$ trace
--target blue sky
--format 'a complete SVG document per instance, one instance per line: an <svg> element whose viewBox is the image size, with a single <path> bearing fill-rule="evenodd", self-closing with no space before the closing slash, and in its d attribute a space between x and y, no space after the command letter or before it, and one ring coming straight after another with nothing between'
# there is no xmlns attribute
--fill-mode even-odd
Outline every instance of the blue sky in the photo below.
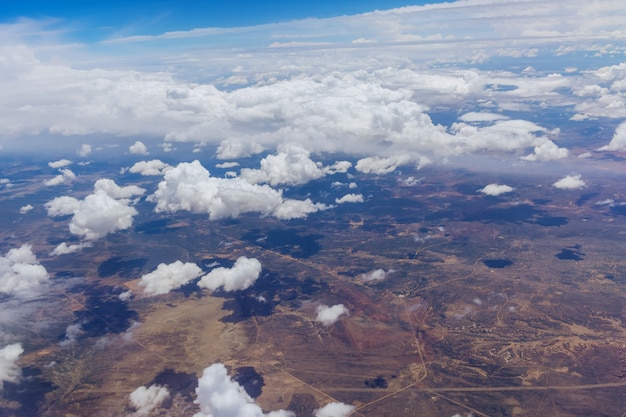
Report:
<svg viewBox="0 0 626 417"><path fill-rule="evenodd" d="M105 2L76 0L66 1L25 0L11 2L0 7L0 21L9 22L24 17L37 19L54 18L74 22L80 28L85 29L85 36L103 37L108 34L123 31L125 36L138 35L154 35L162 32L183 30L201 27L235 27L288 21L309 18L325 18L414 5L442 3L438 0L424 1L396 0L322 1L290 1L286 0L256 1L249 0L223 1L168 0L152 1L132 1L114 0Z"/></svg>

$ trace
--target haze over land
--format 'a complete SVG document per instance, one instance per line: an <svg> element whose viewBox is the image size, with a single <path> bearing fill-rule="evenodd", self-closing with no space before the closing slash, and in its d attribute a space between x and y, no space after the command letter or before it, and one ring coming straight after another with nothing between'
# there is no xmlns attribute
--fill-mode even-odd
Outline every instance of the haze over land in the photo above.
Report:
<svg viewBox="0 0 626 417"><path fill-rule="evenodd" d="M318 11L276 3L258 11L242 2L237 13L208 6L172 5L48 5L31 2L32 11L14 6L0 13L0 209L3 220L0 250L0 415L19 416L111 415L282 416L622 415L625 360L623 235L626 198L623 189L626 142L626 9L616 0L561 2L470 0L422 5L318 5Z"/></svg>

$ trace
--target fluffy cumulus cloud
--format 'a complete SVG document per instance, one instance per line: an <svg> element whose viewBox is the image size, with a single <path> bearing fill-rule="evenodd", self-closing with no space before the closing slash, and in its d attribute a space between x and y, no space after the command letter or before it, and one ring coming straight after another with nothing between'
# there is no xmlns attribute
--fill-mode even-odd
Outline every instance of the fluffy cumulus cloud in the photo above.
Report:
<svg viewBox="0 0 626 417"><path fill-rule="evenodd" d="M20 206L19 213L21 214L25 214L33 210L34 206L30 205L32 204L28 204L21 207Z"/></svg>
<svg viewBox="0 0 626 417"><path fill-rule="evenodd" d="M6 381L14 382L20 377L20 370L16 363L24 350L19 342L14 344L8 345L1 349L0 350L0 382ZM0 389L2 388L2 384L0 383Z"/></svg>
<svg viewBox="0 0 626 417"><path fill-rule="evenodd" d="M63 242L58 245L50 252L50 256L55 256L69 254L73 253L78 252L84 248L93 246L90 242L84 242L76 244L71 244L69 245L65 242Z"/></svg>
<svg viewBox="0 0 626 417"><path fill-rule="evenodd" d="M345 315L349 313L346 307L342 304L338 304L331 306L321 305L317 307L317 312L316 321L320 322L325 326L329 326L333 324L338 320L340 316Z"/></svg>
<svg viewBox="0 0 626 417"><path fill-rule="evenodd" d="M140 417L148 415L159 406L164 400L168 398L170 394L168 388L154 384L148 387L141 386L134 390L129 396L130 405L136 410L134 416Z"/></svg>
<svg viewBox="0 0 626 417"><path fill-rule="evenodd" d="M238 162L230 161L232 162L226 162L218 164L216 164L216 168L225 169L237 167L240 165Z"/></svg>
<svg viewBox="0 0 626 417"><path fill-rule="evenodd" d="M361 279L366 282L384 280L390 274L394 272L396 272L392 269L386 271L383 269L378 269L365 273L361 275Z"/></svg>
<svg viewBox="0 0 626 417"><path fill-rule="evenodd" d="M197 160L190 163L182 163L166 172L155 193L149 197L149 201L156 203L155 212L175 212L181 210L197 213L207 213L211 221L231 217L236 217L241 213L257 212L264 216L271 215L281 218L290 218L303 217L324 207L305 202L298 204L283 199L282 192L274 189L267 185L252 184L241 178L222 178L212 177L209 172Z"/></svg>
<svg viewBox="0 0 626 417"><path fill-rule="evenodd" d="M82 144L80 148L76 152L78 156L83 157L87 157L92 152L92 148L90 144Z"/></svg>
<svg viewBox="0 0 626 417"><path fill-rule="evenodd" d="M587 183L581 179L581 175L569 175L553 183L553 187L560 189L570 190L575 189L579 189L585 187Z"/></svg>
<svg viewBox="0 0 626 417"><path fill-rule="evenodd" d="M245 168L241 170L241 177L254 184L261 183L267 183L273 186L282 184L293 185L304 184L314 179L322 177L324 173L320 166L310 159L310 152L305 149L301 146L296 144L279 145L277 155L269 155L260 161L261 169L251 169Z"/></svg>
<svg viewBox="0 0 626 417"><path fill-rule="evenodd" d="M113 180L107 179L98 179L94 185L94 192L104 191L107 195L115 199L129 199L136 196L140 196L145 193L145 189L132 185L122 187L116 184Z"/></svg>
<svg viewBox="0 0 626 417"><path fill-rule="evenodd" d="M204 369L201 377L198 381L198 386L196 389L197 398L195 401L199 406L201 410L192 417L295 417L295 414L289 411L282 410L268 413L263 413L261 407L256 404L241 385L231 379L228 375L226 367L220 363L216 363Z"/></svg>
<svg viewBox="0 0 626 417"><path fill-rule="evenodd" d="M340 198L335 199L336 204L353 203L360 203L364 202L364 199L362 194L360 194L350 193L345 195Z"/></svg>
<svg viewBox="0 0 626 417"><path fill-rule="evenodd" d="M350 415L354 411L356 407L352 405L345 404L340 402L334 402L330 403L319 409L315 410L314 415L316 417L346 417Z"/></svg>
<svg viewBox="0 0 626 417"><path fill-rule="evenodd" d="M273 216L282 220L288 220L307 217L309 214L328 209L332 207L321 203L313 203L308 197L306 200L284 199L282 203L273 211Z"/></svg>
<svg viewBox="0 0 626 417"><path fill-rule="evenodd" d="M501 184L492 183L487 185L483 188L478 191L484 194L492 196L496 196L507 193L511 192L515 189L512 187L507 185Z"/></svg>
<svg viewBox="0 0 626 417"><path fill-rule="evenodd" d="M171 168L170 165L157 159L147 161L140 161L136 163L128 169L128 172L137 173L143 176L158 176L162 175L167 169Z"/></svg>
<svg viewBox="0 0 626 417"><path fill-rule="evenodd" d="M53 161L48 163L48 165L52 168L56 169L60 169L68 166L72 164L72 161L65 159L60 159L62 160Z"/></svg>
<svg viewBox="0 0 626 417"><path fill-rule="evenodd" d="M524 160L531 161L546 161L557 160L565 158L568 156L569 152L566 148L559 148L553 141L547 140L541 144L534 147L534 152L521 158Z"/></svg>
<svg viewBox="0 0 626 417"><path fill-rule="evenodd" d="M406 165L411 162L413 158L409 155L405 154L399 154L394 156L382 157L374 156L361 159L356 163L356 168L359 172L371 174L376 174L380 175L392 172L399 166Z"/></svg>
<svg viewBox="0 0 626 417"><path fill-rule="evenodd" d="M140 141L136 141L133 145L129 146L129 152L132 154L144 155L148 155L149 154L147 146L142 142Z"/></svg>
<svg viewBox="0 0 626 417"><path fill-rule="evenodd" d="M5 255L0 258L0 293L15 295L22 297L30 297L36 295L42 286L48 282L49 276L47 270L38 261L32 250L30 245L22 245L21 247L12 249Z"/></svg>
<svg viewBox="0 0 626 417"><path fill-rule="evenodd" d="M130 198L144 194L145 190L136 186L119 187L114 181L107 179L100 179L94 185L94 192L81 200L66 196L57 197L45 204L49 216L54 217L73 214L69 227L71 233L87 240L96 240L116 231L128 229L132 224L134 216L139 214L133 206Z"/></svg>
<svg viewBox="0 0 626 417"><path fill-rule="evenodd" d="M184 285L202 274L202 270L194 263L184 263L179 261L169 264L159 264L156 270L142 276L138 286L143 287L143 292L148 295L158 295L165 294Z"/></svg>
<svg viewBox="0 0 626 417"><path fill-rule="evenodd" d="M619 151L621 152L626 151L626 122L623 122L617 127L613 136L609 144L598 149L600 151Z"/></svg>
<svg viewBox="0 0 626 417"><path fill-rule="evenodd" d="M48 216L52 217L56 217L70 215L72 214L80 208L80 200L73 197L67 196L62 196L56 198L45 204Z"/></svg>
<svg viewBox="0 0 626 417"><path fill-rule="evenodd" d="M283 144L278 146L276 154L269 155L261 160L259 169L255 169L245 168L241 170L241 177L254 184L261 183L267 183L273 186L285 184L288 185L300 185L328 174L343 173L347 172L352 165L349 161L338 161L329 166L324 166L320 163L314 162L310 157L310 152L300 145L295 144Z"/></svg>
<svg viewBox="0 0 626 417"><path fill-rule="evenodd" d="M232 268L226 268L222 267L214 269L200 279L198 285L202 288L206 288L214 291L222 286L226 292L246 289L253 285L258 278L262 269L262 265L257 259L244 257L243 256L238 258Z"/></svg>
<svg viewBox="0 0 626 417"><path fill-rule="evenodd" d="M48 180L44 181L44 185L49 186L54 186L64 184L69 184L75 180L76 176L69 168L63 168L65 169L60 169L60 173L54 177Z"/></svg>

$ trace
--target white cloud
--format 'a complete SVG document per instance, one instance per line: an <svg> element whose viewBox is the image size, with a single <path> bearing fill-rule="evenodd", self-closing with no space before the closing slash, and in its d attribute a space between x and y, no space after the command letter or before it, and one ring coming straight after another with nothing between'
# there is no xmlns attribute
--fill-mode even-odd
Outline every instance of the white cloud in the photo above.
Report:
<svg viewBox="0 0 626 417"><path fill-rule="evenodd" d="M64 184L70 184L74 179L75 181L76 175L69 169L66 168L59 171L62 173L46 181L44 181L44 185L49 186L54 186Z"/></svg>
<svg viewBox="0 0 626 417"><path fill-rule="evenodd" d="M217 149L216 155L220 159L226 160L227 159L235 159L261 153L266 149L263 146L251 140L247 141L239 140L241 139L230 138L230 139L221 141Z"/></svg>
<svg viewBox="0 0 626 417"><path fill-rule="evenodd" d="M140 187L133 185L126 186L122 187L116 184L113 180L109 179L100 179L95 182L94 187L95 192L102 190L109 196L115 199L128 199L132 197L139 196L143 195L146 190Z"/></svg>
<svg viewBox="0 0 626 417"><path fill-rule="evenodd" d="M338 304L331 307L324 305L319 305L317 308L317 314L316 321L320 322L325 326L329 326L333 324L338 320L341 315L346 315L349 313L346 307L342 304Z"/></svg>
<svg viewBox="0 0 626 417"><path fill-rule="evenodd" d="M93 246L90 242L85 242L77 244L68 245L65 241L56 246L54 250L50 252L50 256L55 256L74 253L78 252L84 248Z"/></svg>
<svg viewBox="0 0 626 417"><path fill-rule="evenodd" d="M566 148L560 148L553 142L549 140L539 145L534 147L533 153L522 157L523 160L532 161L549 161L562 159L567 157L569 152Z"/></svg>
<svg viewBox="0 0 626 417"><path fill-rule="evenodd" d="M506 193L512 192L515 189L512 187L507 185L499 184L492 183L479 190L478 191L491 196L497 196Z"/></svg>
<svg viewBox="0 0 626 417"><path fill-rule="evenodd" d="M267 183L273 186L282 184L295 185L305 184L310 181L324 176L324 172L315 162L310 159L310 152L305 149L301 146L296 144L279 145L277 155L269 155L260 161L261 169L252 169L246 168L242 169L240 174L242 178L253 184L263 183Z"/></svg>
<svg viewBox="0 0 626 417"><path fill-rule="evenodd" d="M161 405L162 402L170 396L169 390L165 387L154 384L148 387L141 386L134 390L129 396L130 405L136 410L134 416L139 417L148 415L154 410Z"/></svg>
<svg viewBox="0 0 626 417"><path fill-rule="evenodd" d="M80 207L80 200L72 197L66 196L61 196L55 198L44 205L47 210L48 216L52 217L56 217L74 214Z"/></svg>
<svg viewBox="0 0 626 417"><path fill-rule="evenodd" d="M211 220L215 220L231 217L236 217L242 213L257 212L264 216L271 215L284 219L305 217L307 213L326 208L306 201L299 203L290 200L283 200L282 193L266 185L251 184L242 178L221 178L211 177L210 173L197 160L190 163L182 163L166 172L156 191L148 199L156 204L155 212L175 212L181 210L190 211L196 213L208 213Z"/></svg>
<svg viewBox="0 0 626 417"><path fill-rule="evenodd" d="M19 212L21 214L25 214L29 212L34 208L31 204L27 204L27 205L20 207Z"/></svg>
<svg viewBox="0 0 626 417"><path fill-rule="evenodd" d="M354 411L356 407L352 405L345 404L340 402L334 402L325 405L325 406L319 409L315 410L314 415L316 417L346 417L350 415Z"/></svg>
<svg viewBox="0 0 626 417"><path fill-rule="evenodd" d="M87 144L82 144L80 148L77 151L77 155L81 157L85 157L92 153L92 149L91 145Z"/></svg>
<svg viewBox="0 0 626 417"><path fill-rule="evenodd" d="M586 186L586 183L581 179L581 175L569 175L557 181L552 186L559 189L578 189Z"/></svg>
<svg viewBox="0 0 626 417"><path fill-rule="evenodd" d="M232 168L236 167L240 165L238 162L223 162L225 163L216 164L216 168L225 169Z"/></svg>
<svg viewBox="0 0 626 417"><path fill-rule="evenodd" d="M335 199L336 204L353 203L360 203L364 202L364 199L362 194L360 194L350 193L345 195L340 198Z"/></svg>
<svg viewBox="0 0 626 417"><path fill-rule="evenodd" d="M262 410L251 398L246 392L243 387L229 377L225 366L219 362L204 369L201 377L198 381L198 386L196 389L197 398L194 402L198 404L201 410L192 417L296 417L293 412L283 410L272 412L265 414Z"/></svg>
<svg viewBox="0 0 626 417"><path fill-rule="evenodd" d="M345 173L352 167L352 163L348 161L337 161L332 165L323 167L322 170L324 174L328 174Z"/></svg>
<svg viewBox="0 0 626 417"><path fill-rule="evenodd" d="M616 129L614 134L609 144L602 147L597 150L602 151L626 151L626 122L622 122Z"/></svg>
<svg viewBox="0 0 626 417"><path fill-rule="evenodd" d="M158 295L165 294L184 285L202 274L202 270L194 263L184 263L179 261L169 264L160 263L156 270L142 276L139 286L143 288L144 293L150 295Z"/></svg>
<svg viewBox="0 0 626 417"><path fill-rule="evenodd" d="M266 186L253 185L244 180L238 178L230 179L223 179L211 177L209 172L196 160L191 163L182 163L164 174L164 179L159 183L157 191L148 199L156 203L155 212L173 212L184 210L199 213L207 213L213 220L230 217L237 217L240 213L253 212L259 212L264 215L269 215L282 201L281 193Z"/></svg>
<svg viewBox="0 0 626 417"><path fill-rule="evenodd" d="M69 228L70 232L75 235L80 236L88 240L96 240L116 231L128 229L132 224L134 216L138 214L137 210L123 201L117 200L109 195L103 190L99 190L91 194L81 201L78 209L74 214L70 223Z"/></svg>
<svg viewBox="0 0 626 417"><path fill-rule="evenodd" d="M40 265L30 245L22 245L21 247L12 249L5 255L0 258L0 292L27 298L36 295L39 291L41 287L48 283L49 276L47 271L44 266Z"/></svg>
<svg viewBox="0 0 626 417"><path fill-rule="evenodd" d="M131 154L146 155L150 154L149 153L146 145L140 141L136 141L133 145L129 146L129 150Z"/></svg>
<svg viewBox="0 0 626 417"><path fill-rule="evenodd" d="M157 159L153 160L147 161L140 161L135 164L127 170L132 173L137 173L143 176L156 176L163 175L164 172L171 167L170 165Z"/></svg>
<svg viewBox="0 0 626 417"><path fill-rule="evenodd" d="M299 218L304 218L313 213L326 210L333 207L320 203L314 203L309 199L304 200L286 199L273 211L273 216L282 220L289 220Z"/></svg>
<svg viewBox="0 0 626 417"><path fill-rule="evenodd" d="M253 285L258 278L262 269L261 263L256 258L248 258L243 256L238 258L232 268L226 268L222 267L214 269L200 279L198 286L202 288L206 288L214 291L222 286L226 292L246 289Z"/></svg>
<svg viewBox="0 0 626 417"><path fill-rule="evenodd" d="M78 336L80 336L83 332L82 327L80 323L74 323L76 324L71 324L66 327L65 338L58 343L62 347L67 347L73 345L76 341Z"/></svg>
<svg viewBox="0 0 626 417"><path fill-rule="evenodd" d="M406 154L402 155L397 155L386 157L380 157L376 156L372 157L367 157L359 160L356 165L356 169L360 172L365 173L371 173L380 175L392 172L399 166L405 165L409 164L412 160L411 156Z"/></svg>
<svg viewBox="0 0 626 417"><path fill-rule="evenodd" d="M14 344L8 345L1 349L0 350L0 390L2 386L1 382L6 381L16 382L20 375L20 370L16 363L24 350L19 342Z"/></svg>
<svg viewBox="0 0 626 417"><path fill-rule="evenodd" d="M58 169L63 168L72 164L72 161L71 161L67 159L60 159L62 160L53 161L48 163L48 165L52 168Z"/></svg>
<svg viewBox="0 0 626 417"><path fill-rule="evenodd" d="M361 275L361 279L366 282L374 281L383 280L390 274L396 271L392 269L386 271L383 269L377 269L366 273L365 273Z"/></svg>
<svg viewBox="0 0 626 417"><path fill-rule="evenodd" d="M69 227L71 233L89 240L97 240L115 231L128 229L132 224L134 216L139 213L131 205L130 197L141 195L146 191L138 186L119 187L114 181L107 179L100 179L94 185L94 193L86 196L84 200L80 200L67 196L58 197L45 204L49 216L53 217L73 214Z"/></svg>

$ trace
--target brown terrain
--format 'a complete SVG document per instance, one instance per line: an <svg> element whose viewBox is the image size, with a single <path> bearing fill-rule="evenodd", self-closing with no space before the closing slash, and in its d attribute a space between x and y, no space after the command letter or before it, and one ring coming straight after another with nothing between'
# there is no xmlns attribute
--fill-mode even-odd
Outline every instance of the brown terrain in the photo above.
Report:
<svg viewBox="0 0 626 417"><path fill-rule="evenodd" d="M432 172L422 183L410 187L396 184L394 177L368 180L372 196L362 205L342 206L302 221L283 222L246 216L230 221L211 222L202 215L177 214L168 219L147 212L132 232L115 234L76 255L41 260L48 270L83 278L70 290L49 295L58 301L39 310L41 317L55 317L57 324L37 333L19 365L38 370L40 415L49 416L115 416L132 414L127 395L140 385L166 384L174 395L154 415L189 416L198 410L193 403L195 385L203 367L222 361L233 375L246 369L263 379L262 391L255 400L266 410L289 409L304 417L328 402L339 401L356 406L355 416L531 416L622 416L626 411L626 333L623 325L626 275L624 210L594 204L608 196L620 200L619 181L606 180L598 190L563 191L529 185L518 179L515 194L495 198L473 192L481 186L476 178L460 173ZM127 303L125 322L117 327L118 313L103 312L121 293L129 288L137 292L138 279L162 262L232 260L243 255L261 260L263 273L253 288L235 293L200 291L192 285L156 298L137 295ZM30 238L34 246L54 248L49 236L64 235L67 224L44 219ZM82 317L95 327L75 344L65 348L57 342L76 317ZM329 327L315 321L317 305L345 304L350 313ZM379 268L390 271L384 280L364 282L361 275ZM2 400L7 415L21 407L17 397Z"/></svg>

